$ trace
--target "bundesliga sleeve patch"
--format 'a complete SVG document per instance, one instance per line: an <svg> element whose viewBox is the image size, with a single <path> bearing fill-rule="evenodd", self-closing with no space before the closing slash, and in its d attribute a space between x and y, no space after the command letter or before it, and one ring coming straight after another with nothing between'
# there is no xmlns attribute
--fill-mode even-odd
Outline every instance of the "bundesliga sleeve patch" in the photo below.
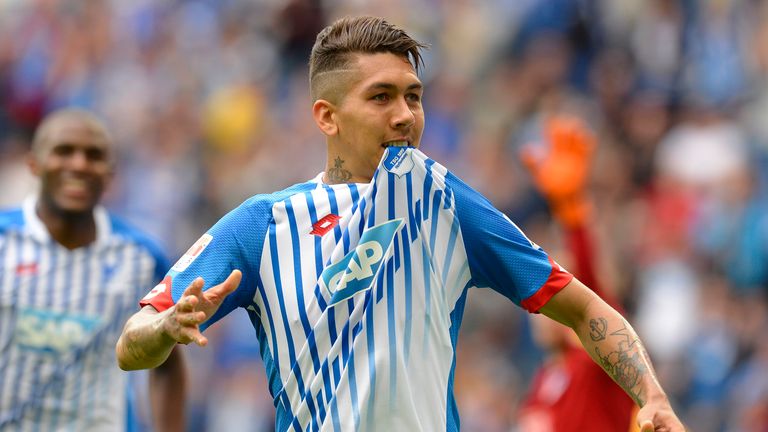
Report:
<svg viewBox="0 0 768 432"><path fill-rule="evenodd" d="M206 233L192 245L178 261L174 265L170 270L180 273L187 269L204 250L213 239L211 235Z"/></svg>

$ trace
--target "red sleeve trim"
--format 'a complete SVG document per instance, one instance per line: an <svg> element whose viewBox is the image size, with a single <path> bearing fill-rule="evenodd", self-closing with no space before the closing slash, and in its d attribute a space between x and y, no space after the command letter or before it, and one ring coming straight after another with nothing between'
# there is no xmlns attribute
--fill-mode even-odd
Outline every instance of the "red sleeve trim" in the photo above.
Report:
<svg viewBox="0 0 768 432"><path fill-rule="evenodd" d="M159 313L173 306L174 304L171 293L172 283L172 279L170 275L167 275L164 279L149 292L139 303L140 307L143 307L149 305L153 306Z"/></svg>
<svg viewBox="0 0 768 432"><path fill-rule="evenodd" d="M558 292L562 289L572 280L574 276L566 271L558 264L549 257L548 257L552 270L547 280L539 290L531 296L521 302L522 307L531 313L538 313L538 310L543 306Z"/></svg>

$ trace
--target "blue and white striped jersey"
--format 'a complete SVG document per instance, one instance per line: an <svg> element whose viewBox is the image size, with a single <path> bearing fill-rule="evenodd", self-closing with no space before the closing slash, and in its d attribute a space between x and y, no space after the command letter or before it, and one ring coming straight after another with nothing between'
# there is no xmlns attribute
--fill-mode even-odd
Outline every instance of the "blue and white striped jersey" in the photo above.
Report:
<svg viewBox="0 0 768 432"><path fill-rule="evenodd" d="M384 430L431 431L459 430L458 412L453 395L455 349L468 289L472 287L491 287L532 312L536 310L572 278L483 197L415 148L388 148L370 184L323 185L322 176L274 194L254 196L220 220L172 267L164 280L141 301L162 310L175 303L195 276L203 276L207 287L222 282L232 269L242 269L243 281L204 328L239 306L247 309L258 338L277 412L277 431L319 431Z"/></svg>
<svg viewBox="0 0 768 432"><path fill-rule="evenodd" d="M36 198L30 198L18 209L0 212L0 431L120 431L125 429L126 374L117 367L114 348L126 320L135 310L135 300L143 291L161 278L168 263L150 242L136 231L110 216L102 207L94 211L98 239L89 246L70 251L53 240L35 211Z"/></svg>

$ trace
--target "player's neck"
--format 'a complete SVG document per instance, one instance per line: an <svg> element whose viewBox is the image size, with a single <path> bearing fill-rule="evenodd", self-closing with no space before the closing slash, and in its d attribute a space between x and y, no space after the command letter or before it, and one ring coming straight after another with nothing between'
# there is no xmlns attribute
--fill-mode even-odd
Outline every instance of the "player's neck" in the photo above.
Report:
<svg viewBox="0 0 768 432"><path fill-rule="evenodd" d="M328 159L326 163L325 172L322 179L324 183L329 184L362 183L369 183L373 176L373 172L361 172L366 170L356 170L353 164L349 163L345 156L336 154L329 154Z"/></svg>
<svg viewBox="0 0 768 432"><path fill-rule="evenodd" d="M93 212L77 213L58 211L50 206L46 205L42 201L37 204L36 211L37 215L46 227L51 237L58 243L66 248L71 250L91 244L96 240L96 226Z"/></svg>

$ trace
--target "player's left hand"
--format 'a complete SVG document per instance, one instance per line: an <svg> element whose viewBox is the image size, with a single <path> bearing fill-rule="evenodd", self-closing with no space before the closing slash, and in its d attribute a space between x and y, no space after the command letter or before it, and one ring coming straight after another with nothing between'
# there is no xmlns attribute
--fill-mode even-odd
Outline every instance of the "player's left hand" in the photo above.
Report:
<svg viewBox="0 0 768 432"><path fill-rule="evenodd" d="M681 422L676 416L668 402L661 402L657 403L649 402L642 408L639 411L636 418L641 432L685 432L685 428Z"/></svg>

